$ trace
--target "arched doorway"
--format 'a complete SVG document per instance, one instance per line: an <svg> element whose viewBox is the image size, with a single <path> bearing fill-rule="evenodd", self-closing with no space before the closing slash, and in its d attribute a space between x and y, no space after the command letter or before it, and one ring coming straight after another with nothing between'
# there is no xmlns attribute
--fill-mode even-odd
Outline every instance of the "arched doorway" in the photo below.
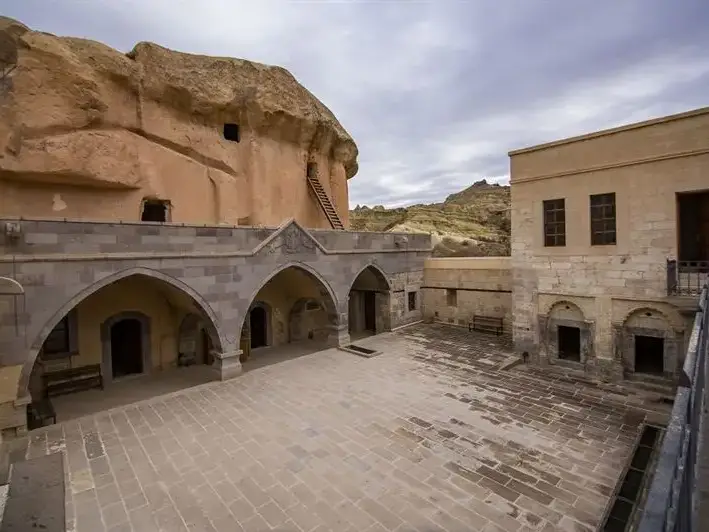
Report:
<svg viewBox="0 0 709 532"><path fill-rule="evenodd" d="M305 266L291 265L278 270L263 282L254 295L242 326L240 344L242 352L241 360L245 369L252 368L265 364L314 352L327 348L337 329L339 315L333 291L319 275ZM258 354L250 352L258 348L265 348L258 350Z"/></svg>
<svg viewBox="0 0 709 532"><path fill-rule="evenodd" d="M110 328L110 344L111 374L114 379L130 375L143 373L145 370L143 360L143 334L141 320L134 318L126 318L114 323Z"/></svg>
<svg viewBox="0 0 709 532"><path fill-rule="evenodd" d="M266 309L262 306L256 306L251 309L249 319L251 338L251 349L268 346L267 331L267 321L268 319Z"/></svg>
<svg viewBox="0 0 709 532"><path fill-rule="evenodd" d="M358 274L353 282L349 292L348 309L348 323L350 336L355 338L379 333L391 330L391 316L390 299L391 287L386 277L378 267L369 265Z"/></svg>
<svg viewBox="0 0 709 532"><path fill-rule="evenodd" d="M19 382L18 395L38 399L44 396L48 374L70 372L68 379L78 382L83 378L82 371L96 368L105 383L124 376L160 372L177 366L181 335L180 326L185 316L195 314L195 323L207 330L207 338L202 337L202 343L209 349L222 350L222 337L218 331L215 313L198 293L180 281L158 271L141 268L132 268L107 277L75 294L60 308L52 311L51 316L34 341ZM62 395L66 395L89 390L82 387ZM193 381L186 379L169 385L174 386ZM199 342L199 331L190 337ZM205 372L207 380L211 373Z"/></svg>

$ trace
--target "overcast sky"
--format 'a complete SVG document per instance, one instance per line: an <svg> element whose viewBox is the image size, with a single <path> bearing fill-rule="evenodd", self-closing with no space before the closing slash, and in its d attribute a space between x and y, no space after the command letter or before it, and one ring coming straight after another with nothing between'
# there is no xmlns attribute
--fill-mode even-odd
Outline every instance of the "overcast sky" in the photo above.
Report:
<svg viewBox="0 0 709 532"><path fill-rule="evenodd" d="M430 1L352 0L290 1L265 0L0 0L0 14L16 18L37 30L96 39L127 52L138 41L148 40L185 52L238 57L286 67L333 111L360 147L360 173L350 181L350 203L391 206L440 200L482 178L506 182L509 150L625 123L709 105L709 0L506 0Z"/></svg>

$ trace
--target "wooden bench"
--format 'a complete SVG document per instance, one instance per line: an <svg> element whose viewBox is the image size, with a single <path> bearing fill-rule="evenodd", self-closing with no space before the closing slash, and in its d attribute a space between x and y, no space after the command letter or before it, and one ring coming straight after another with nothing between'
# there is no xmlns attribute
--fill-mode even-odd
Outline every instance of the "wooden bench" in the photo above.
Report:
<svg viewBox="0 0 709 532"><path fill-rule="evenodd" d="M96 388L104 388L100 364L91 365L51 372L43 375L46 398Z"/></svg>
<svg viewBox="0 0 709 532"><path fill-rule="evenodd" d="M56 414L52 404L48 398L44 398L39 401L33 402L27 405L28 427L31 430L45 426L49 420L52 424L56 424Z"/></svg>
<svg viewBox="0 0 709 532"><path fill-rule="evenodd" d="M475 331L489 333L493 333L499 336L503 334L503 318L497 317L478 315L473 315L473 321L469 325L469 331Z"/></svg>

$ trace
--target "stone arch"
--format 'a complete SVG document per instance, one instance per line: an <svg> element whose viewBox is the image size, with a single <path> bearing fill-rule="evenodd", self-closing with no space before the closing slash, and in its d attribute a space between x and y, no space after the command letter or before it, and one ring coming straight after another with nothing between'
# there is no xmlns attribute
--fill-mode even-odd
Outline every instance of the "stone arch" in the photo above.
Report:
<svg viewBox="0 0 709 532"><path fill-rule="evenodd" d="M614 350L616 359L620 362L626 375L631 375L639 372L637 355L643 352L637 343L641 339L646 342L659 341L656 348L661 350L662 376L669 379L673 379L681 368L684 333L681 322L662 310L649 306L641 306L633 309L626 314L621 324L614 326ZM661 376L659 370L656 375Z"/></svg>
<svg viewBox="0 0 709 532"><path fill-rule="evenodd" d="M391 294L392 286L387 276L378 265L371 263L361 268L353 278L349 286L347 315L348 331L351 334L363 333L367 334L367 332L376 334L391 330Z"/></svg>
<svg viewBox="0 0 709 532"><path fill-rule="evenodd" d="M260 282L249 296L249 306L245 312L240 324L236 337L241 339L249 309L262 289L279 274L290 269L296 269L306 274L314 283L317 287L326 311L328 326L336 332L340 324L339 301L334 291L330 285L317 270L306 264L301 262L290 262L280 266L269 273L269 274L264 280Z"/></svg>
<svg viewBox="0 0 709 532"><path fill-rule="evenodd" d="M625 315L622 322L624 326L651 326L655 325L661 328L663 327L671 329L676 328L681 328L682 324L680 320L673 320L672 317L660 309L648 306L641 306L633 309Z"/></svg>
<svg viewBox="0 0 709 532"><path fill-rule="evenodd" d="M129 319L137 320L141 325L141 350L143 369L143 373L150 373L152 369L151 336L151 321L150 317L141 312L135 311L123 311L113 315L105 320L101 325L100 333L102 350L101 368L102 374L106 382L110 382L113 380L112 359L113 355L112 351L111 332L112 327L121 321Z"/></svg>
<svg viewBox="0 0 709 532"><path fill-rule="evenodd" d="M18 399L26 396L32 370L43 344L50 333L65 316L80 303L93 294L110 285L120 280L135 276L142 276L161 281L189 296L208 319L206 324L215 348L221 352L228 343L218 325L220 322L215 312L202 296L194 289L180 280L153 269L142 267L136 267L123 270L107 276L79 291L57 310L41 329L30 346L27 357L20 374L17 391Z"/></svg>
<svg viewBox="0 0 709 532"><path fill-rule="evenodd" d="M577 304L565 299L561 299L552 302L548 305L544 312L539 314L539 330L541 334L541 342L540 357L543 363L570 365L578 367L584 367L594 362L595 356L593 339L594 335L594 324L586 319L584 312Z"/></svg>
<svg viewBox="0 0 709 532"><path fill-rule="evenodd" d="M548 316L560 319L567 319L579 321L585 321L585 315L582 309L576 304L568 300L562 300L553 301L542 313Z"/></svg>
<svg viewBox="0 0 709 532"><path fill-rule="evenodd" d="M380 284L380 289L385 290L392 290L392 287L388 277L378 264L370 263L361 268L353 277L349 287L350 291L361 274L367 271L371 271L374 275L377 280Z"/></svg>

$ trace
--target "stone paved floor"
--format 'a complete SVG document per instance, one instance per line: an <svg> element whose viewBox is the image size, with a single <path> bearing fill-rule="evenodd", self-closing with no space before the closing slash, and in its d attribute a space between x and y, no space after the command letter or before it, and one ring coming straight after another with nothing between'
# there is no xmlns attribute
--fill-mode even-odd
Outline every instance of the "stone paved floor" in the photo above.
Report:
<svg viewBox="0 0 709 532"><path fill-rule="evenodd" d="M495 368L508 357L509 346L495 339L448 327L420 325L360 342L384 350L383 354L370 360L332 349L259 369L226 383L213 383L31 432L27 456L62 451L66 453L68 530L85 531L270 531L471 531L591 531L598 524L644 415L626 404L603 403L584 393L582 385L558 384L525 371L499 371Z"/></svg>

